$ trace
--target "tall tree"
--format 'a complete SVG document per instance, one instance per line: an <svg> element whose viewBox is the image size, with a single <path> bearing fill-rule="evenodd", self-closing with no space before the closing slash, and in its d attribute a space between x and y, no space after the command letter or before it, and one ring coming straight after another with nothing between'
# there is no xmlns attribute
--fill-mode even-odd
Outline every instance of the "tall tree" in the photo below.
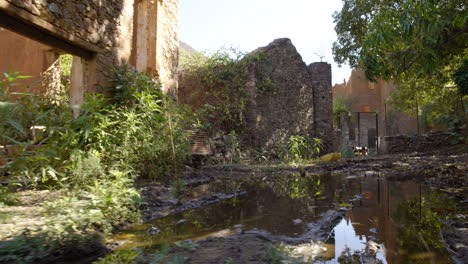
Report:
<svg viewBox="0 0 468 264"><path fill-rule="evenodd" d="M457 90L451 77L458 70L458 76L464 76L463 63L468 57L468 13L466 7L466 0L343 0L343 9L333 15L336 25L335 29L339 39L333 44L334 60L340 64L347 63L352 67L364 70L368 79L374 81L378 79L393 80L400 86L399 95L395 96L394 101L402 108L411 105L417 100L424 103L437 104L441 106L454 103L454 98L461 99L463 95Z"/></svg>

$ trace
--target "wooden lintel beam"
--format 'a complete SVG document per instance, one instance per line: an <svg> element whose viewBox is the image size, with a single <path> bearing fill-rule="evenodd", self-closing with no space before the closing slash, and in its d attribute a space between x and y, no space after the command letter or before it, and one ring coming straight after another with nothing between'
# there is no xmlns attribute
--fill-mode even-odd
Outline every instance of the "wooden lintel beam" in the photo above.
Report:
<svg viewBox="0 0 468 264"><path fill-rule="evenodd" d="M96 54L96 51L84 48L78 45L72 43L64 39L54 35L47 31L26 22L21 19L14 17L8 14L0 9L0 27L2 27L31 39L52 47L88 60L93 58Z"/></svg>

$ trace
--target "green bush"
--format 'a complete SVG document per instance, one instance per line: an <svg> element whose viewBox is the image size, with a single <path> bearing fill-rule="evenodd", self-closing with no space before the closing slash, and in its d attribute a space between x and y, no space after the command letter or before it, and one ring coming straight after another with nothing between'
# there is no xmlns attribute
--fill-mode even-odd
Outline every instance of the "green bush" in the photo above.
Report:
<svg viewBox="0 0 468 264"><path fill-rule="evenodd" d="M61 104L56 104L47 99L26 95L24 100L13 102L6 96L0 110L9 114L1 117L0 124L2 144L13 144L17 146L18 154L8 156L9 162L3 167L8 171L10 179L20 179L30 186L42 188L66 188L70 191L66 196L47 204L48 212L47 222L44 229L35 234L24 234L0 246L0 261L21 262L33 262L63 251L66 246L77 246L90 242L90 238L95 237L96 232L111 233L115 227L140 220L139 210L141 203L141 198L135 187L135 179L140 176L155 179L165 175L171 175L190 158L188 138L184 128L189 126L190 120L184 111L180 110L171 99L162 94L159 83L146 74L136 72L126 67L115 69L115 87L112 91L112 96L107 98L102 95L87 95L86 101L81 107L81 115L77 118L72 117L71 107ZM40 145L34 145L30 138L29 127L35 125L46 126L45 137ZM2 82L2 96L6 95L14 78L10 76L7 82Z"/></svg>
<svg viewBox="0 0 468 264"><path fill-rule="evenodd" d="M114 97L106 98L101 95L88 95L86 103L80 107L82 113L77 119L72 118L70 109L41 102L27 105L33 113L42 113L48 109L41 122L32 122L27 125L21 125L22 115L2 123L2 129L25 131L31 125L43 125L47 127L45 145L30 152L31 142L27 139L29 135L14 138L15 133L10 133L11 137L2 136L10 142L22 147L20 154L6 166L11 174L25 179L35 185L41 186L74 187L89 183L106 175L108 171L115 170L127 171L132 175L137 175L156 178L175 170L189 158L187 134L183 128L188 121L186 114L175 107L172 101L161 93L160 85L145 74L136 72L124 67L115 70L115 87L113 91Z"/></svg>
<svg viewBox="0 0 468 264"><path fill-rule="evenodd" d="M245 85L252 61L259 58L245 58L243 53L232 48L230 49L221 49L211 54L202 53L182 54L180 66L181 65L182 73L179 82L179 99L183 103L193 106L195 114L198 119L197 128L203 128L212 134L219 133L226 134L232 131L243 132L245 124L245 115L244 111L247 103L247 94L245 90Z"/></svg>
<svg viewBox="0 0 468 264"><path fill-rule="evenodd" d="M0 206L5 205L12 205L16 204L17 201L15 193L13 192L9 186L4 186L0 185Z"/></svg>
<svg viewBox="0 0 468 264"><path fill-rule="evenodd" d="M290 136L288 143L287 151L284 155L284 159L289 160L297 161L310 159L316 156L320 153L322 146L322 142L320 139L316 138L309 139L309 138L302 136L294 135L296 136Z"/></svg>
<svg viewBox="0 0 468 264"><path fill-rule="evenodd" d="M352 118L351 106L352 102L348 99L342 96L337 96L333 101L333 120L334 124L337 128L341 128L342 127L341 120L342 122L341 117L343 116L345 120L345 121L350 122Z"/></svg>

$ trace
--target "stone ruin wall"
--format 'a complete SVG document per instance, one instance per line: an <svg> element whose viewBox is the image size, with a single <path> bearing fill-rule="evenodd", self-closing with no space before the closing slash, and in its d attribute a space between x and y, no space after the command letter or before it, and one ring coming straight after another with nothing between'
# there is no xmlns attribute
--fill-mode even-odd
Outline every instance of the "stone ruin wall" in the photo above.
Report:
<svg viewBox="0 0 468 264"><path fill-rule="evenodd" d="M72 103L80 104L83 100L83 93L88 92L105 92L106 88L111 87L112 67L130 63L136 67L137 59L131 60L139 53L144 53L146 57L142 58L145 62L155 64L155 71L146 71L150 67L143 68L145 72L159 76L164 85L163 89L168 90L177 89L177 77L176 72L178 61L178 0L139 1L131 0L0 0L0 27L5 27L13 32L24 33L30 37L31 28L36 40L75 55L73 63L75 72L72 68L72 82L78 82L78 87L72 88L71 99ZM157 13L146 10L140 10L139 16L135 16L138 6L143 2L156 6ZM148 31L153 32L154 38L151 43L147 38L140 46L134 45L137 38L148 35ZM156 24L152 25L139 23L139 17L155 18ZM146 27L146 31L139 28ZM148 49L153 52L147 53Z"/></svg>
<svg viewBox="0 0 468 264"><path fill-rule="evenodd" d="M170 1L161 1L158 9L158 13L157 17L158 21L157 40L158 41L156 54L157 60L157 70L160 78L166 91L170 92L171 94L175 94L178 87L178 71L179 49L178 23L174 23L178 21L179 13L179 1L172 0Z"/></svg>
<svg viewBox="0 0 468 264"><path fill-rule="evenodd" d="M378 112L378 118L379 136L388 136L400 134L404 134L417 133L416 118L406 113L395 111L389 102L389 98L392 92L397 90L397 86L391 81L386 81L380 80L376 83L370 82L365 76L365 71L353 70L348 82L345 81L343 84L337 84L332 88L333 98L343 97L351 101L351 112ZM370 126L375 128L375 120L369 120L370 124L364 127ZM357 131L357 125L354 120L351 129Z"/></svg>
<svg viewBox="0 0 468 264"><path fill-rule="evenodd" d="M92 91L100 91L100 88L109 86L109 80L112 76L109 66L128 63L131 52L131 44L126 33L132 33L133 1L129 0L114 1L110 0L91 1L85 0L81 1L41 0L2 0L0 6L1 10L45 32L96 54L94 58L83 61L84 67L89 67L86 71L85 89Z"/></svg>
<svg viewBox="0 0 468 264"><path fill-rule="evenodd" d="M333 139L332 126L331 81L331 65L323 61L306 66L290 39L277 39L268 45L258 49L246 56L260 55L261 59L256 62L246 85L249 98L247 106L247 126L257 147L269 147L288 142L290 136L297 135L322 138L324 145L324 152L332 151L332 143ZM264 84L265 79L269 85Z"/></svg>
<svg viewBox="0 0 468 264"><path fill-rule="evenodd" d="M317 62L309 65L307 67L312 79L312 86L314 90L314 98L313 102L314 106L315 134L315 136L322 139L325 152L334 150L333 143L333 132L333 122L332 99L332 93L331 89L332 85L332 75L331 64L324 62Z"/></svg>
<svg viewBox="0 0 468 264"><path fill-rule="evenodd" d="M257 49L246 55L241 63L247 62L249 65L252 57L254 62L249 68L245 86L246 97L245 114L246 131L243 135L245 144L259 148L273 148L286 145L290 136L298 135L321 138L325 143L324 153L333 151L332 144L334 136L332 129L331 78L331 65L324 62L310 64L309 69L289 38L275 40L266 46ZM188 104L197 109L213 99L206 96L207 90L203 87L193 85L186 79L181 70L180 77L181 82L178 95L180 102Z"/></svg>
<svg viewBox="0 0 468 264"><path fill-rule="evenodd" d="M452 145L451 138L452 140L452 134L449 132L440 131L442 132L434 132L430 133L411 136L400 135L396 136L386 136L381 138L380 147L382 153L387 154L405 153L430 151L436 149Z"/></svg>
<svg viewBox="0 0 468 264"><path fill-rule="evenodd" d="M0 80L3 76L3 72L10 71L19 71L21 68L21 75L32 76L29 78L14 81L20 85L12 87L13 92L29 92L37 95L46 93L45 87L36 84L42 80L42 73L48 70L49 66L45 64L46 50L50 48L33 40L25 38L8 30L0 28Z"/></svg>
<svg viewBox="0 0 468 264"><path fill-rule="evenodd" d="M247 109L247 126L253 141L253 145L260 147L272 147L279 143L286 143L291 135L300 135L314 137L314 109L313 102L314 96L311 78L306 66L298 52L289 39L277 39L268 45L254 51L246 56L261 56L255 64L247 85L247 92L250 98Z"/></svg>

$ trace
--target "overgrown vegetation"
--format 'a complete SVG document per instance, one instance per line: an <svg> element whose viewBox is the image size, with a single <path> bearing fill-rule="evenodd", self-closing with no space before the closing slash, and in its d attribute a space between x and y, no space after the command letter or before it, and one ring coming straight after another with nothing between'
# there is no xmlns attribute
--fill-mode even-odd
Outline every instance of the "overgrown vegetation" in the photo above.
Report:
<svg viewBox="0 0 468 264"><path fill-rule="evenodd" d="M465 1L457 0L431 1L404 0L392 1L367 1L345 0L342 10L334 14L338 38L333 47L335 61L341 64L346 62L352 67L364 70L368 79L374 81L379 79L394 80L399 89L392 96L392 103L397 111L403 111L415 116L419 115L427 128L442 124L447 126L455 133L459 132L466 120L467 106L466 88L467 60L466 39L467 11ZM447 122L456 119L463 122Z"/></svg>
<svg viewBox="0 0 468 264"><path fill-rule="evenodd" d="M309 160L315 157L320 153L322 146L322 141L316 137L311 139L303 136L290 136L288 143L288 148L283 154L284 159L298 162L304 160Z"/></svg>
<svg viewBox="0 0 468 264"><path fill-rule="evenodd" d="M90 237L95 237L96 232L107 234L113 231L115 227L140 220L138 211L141 203L139 192L135 188L135 178L140 177L160 179L166 175L172 175L189 159L188 142L184 128L189 125L185 113L176 108L170 98L162 94L159 83L148 76L125 67L115 69L115 87L112 98L106 98L101 95L89 95L85 104L81 106L81 115L76 119L72 117L71 109L65 104L52 104L48 98L41 98L28 94L22 94L17 101L10 100L9 90L20 76L10 73L5 74L6 79L0 82L3 112L0 128L3 146L12 145L15 151L6 153L6 163L1 167L4 172L3 180L11 182L21 182L26 187L59 189L64 188L69 190L67 196L47 204L49 216L46 226L37 233L27 233L0 244L0 261L18 261L31 262L68 249L67 245L77 246L90 241ZM43 137L39 145L32 141L30 126L44 127Z"/></svg>
<svg viewBox="0 0 468 264"><path fill-rule="evenodd" d="M221 49L211 54L201 53L182 54L181 65L181 77L179 83L179 99L181 103L192 105L195 118L194 129L208 132L212 138L221 138L230 140L222 140L225 148L224 155L211 159L216 163L239 163L246 159L261 162L272 160L295 161L302 161L309 160L320 152L322 145L320 139L308 138L298 135L291 136L288 142L278 142L278 145L267 149L254 149L245 142L250 140L246 125L246 108L249 100L246 85L250 73L254 69L253 64L265 58L263 53L245 55L240 51L232 49ZM272 69L256 70L256 84L258 92L268 93L273 85L272 81L261 73Z"/></svg>
<svg viewBox="0 0 468 264"><path fill-rule="evenodd" d="M191 105L198 120L196 128L208 131L212 134L221 131L227 134L231 131L241 132L244 128L245 122L245 114L246 100L245 83L249 68L249 62L244 60L244 53L231 48L232 49L221 49L211 54L201 53L182 54L181 65L181 76L179 84L179 99L181 103Z"/></svg>
<svg viewBox="0 0 468 264"><path fill-rule="evenodd" d="M343 96L338 96L333 99L333 120L334 124L337 128L341 128L342 126L341 122L343 117L345 121L349 123L352 119L351 104L351 100Z"/></svg>

